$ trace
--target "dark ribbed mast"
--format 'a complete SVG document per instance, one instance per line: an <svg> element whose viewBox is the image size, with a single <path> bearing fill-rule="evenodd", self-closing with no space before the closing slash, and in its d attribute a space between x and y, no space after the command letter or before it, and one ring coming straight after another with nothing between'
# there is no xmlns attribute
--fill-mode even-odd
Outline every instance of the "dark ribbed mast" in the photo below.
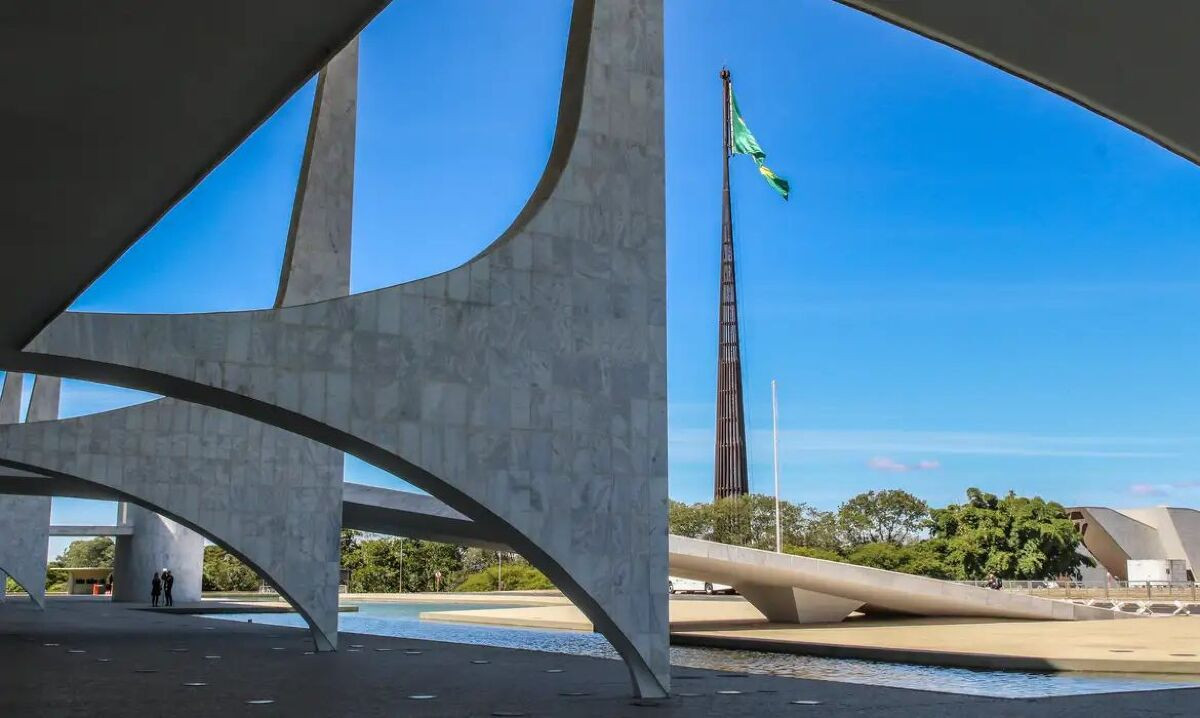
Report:
<svg viewBox="0 0 1200 718"><path fill-rule="evenodd" d="M723 116L724 120L721 271L719 318L719 338L714 487L714 499L744 495L749 492L745 438L736 287L730 191L729 164L732 149L731 106L730 100L731 82L729 70L723 69L720 75L723 82Z"/></svg>

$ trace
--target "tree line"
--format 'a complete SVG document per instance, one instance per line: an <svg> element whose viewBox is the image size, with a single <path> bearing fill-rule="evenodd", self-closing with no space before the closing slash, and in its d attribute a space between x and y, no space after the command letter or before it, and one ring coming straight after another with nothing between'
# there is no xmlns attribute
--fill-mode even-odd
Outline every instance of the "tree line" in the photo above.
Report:
<svg viewBox="0 0 1200 718"><path fill-rule="evenodd" d="M341 536L341 564L350 592L451 591L534 590L554 588L551 582L519 554L463 547L430 541L375 536L352 530L343 530ZM202 589L207 592L240 592L257 591L263 582L255 571L220 546L209 545L204 548ZM115 548L112 538L98 537L74 541L55 559L49 562L46 587L49 592L66 590L66 567L112 568ZM9 590L16 590L17 585L8 578Z"/></svg>
<svg viewBox="0 0 1200 718"><path fill-rule="evenodd" d="M353 593L377 593L455 591L528 590L554 588L549 580L521 556L512 552L501 552L414 539L375 536L348 529L342 531L340 541L341 566L348 590ZM257 590L261 582L256 573L219 546L207 546L205 550L203 590L216 592Z"/></svg>
<svg viewBox="0 0 1200 718"><path fill-rule="evenodd" d="M781 502L779 515L784 552L944 579L979 580L992 574L1005 579L1039 580L1063 576L1078 577L1081 568L1095 563L1076 551L1082 538L1061 505L1036 497L1020 497L1011 491L1002 498L971 487L966 493L966 501L935 509L910 493L898 489L862 492L831 511L821 511L803 503ZM758 494L723 499L712 503L669 503L670 532L680 535L767 550L775 550L775 503L773 497Z"/></svg>
<svg viewBox="0 0 1200 718"><path fill-rule="evenodd" d="M829 512L805 504L782 501L779 509L784 552L944 579L976 581L992 574L1005 579L1037 580L1079 575L1080 568L1095 564L1076 551L1082 539L1061 505L1036 497L1021 497L1012 492L1000 497L971 487L964 502L936 509L910 493L896 489L860 493ZM350 592L535 590L554 588L548 578L516 553L485 550L428 541L377 536L344 529L341 535L341 565ZM775 503L771 496L756 494L705 503L670 502L668 521L672 534L767 550L775 549ZM256 573L222 548L209 545L204 548L203 591L254 591L262 584ZM113 567L114 541L102 537L72 542L48 567L47 590L63 590L66 578L60 567Z"/></svg>

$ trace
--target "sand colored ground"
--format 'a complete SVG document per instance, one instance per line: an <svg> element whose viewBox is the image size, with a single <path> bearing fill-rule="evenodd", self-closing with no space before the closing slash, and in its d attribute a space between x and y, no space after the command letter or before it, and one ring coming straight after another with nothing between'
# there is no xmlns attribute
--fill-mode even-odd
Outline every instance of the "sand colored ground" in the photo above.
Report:
<svg viewBox="0 0 1200 718"><path fill-rule="evenodd" d="M425 620L488 625L592 631L593 627L584 614L562 597L558 603L537 607L435 611L421 613L420 617ZM742 598L709 600L674 599L669 603L671 631L744 626L767 626L767 622L761 613ZM494 603L514 603L497 598Z"/></svg>
<svg viewBox="0 0 1200 718"><path fill-rule="evenodd" d="M842 623L812 625L770 624L744 600L671 600L670 608L672 643L981 668L1191 674L1200 675L1200 617L1166 617L1108 621L1022 621L991 619L918 619L854 617ZM541 607L424 612L422 619L494 625L591 630L591 624L571 605Z"/></svg>

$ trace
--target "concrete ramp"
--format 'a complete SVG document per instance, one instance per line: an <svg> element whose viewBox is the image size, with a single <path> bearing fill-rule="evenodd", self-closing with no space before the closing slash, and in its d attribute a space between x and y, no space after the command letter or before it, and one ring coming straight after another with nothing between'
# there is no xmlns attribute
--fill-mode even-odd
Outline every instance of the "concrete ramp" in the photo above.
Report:
<svg viewBox="0 0 1200 718"><path fill-rule="evenodd" d="M838 622L854 611L909 614L919 616L958 616L1048 620L1086 620L1119 618L1125 615L1106 609L975 587L942 580L836 562L758 550L672 535L669 546L670 574L733 586L772 621L794 623ZM433 498L404 491L346 484L343 513L344 526L386 533L484 546L495 548L501 543L467 518Z"/></svg>
<svg viewBox="0 0 1200 718"><path fill-rule="evenodd" d="M790 593L796 596L798 617L803 620L807 614L812 622L841 620L852 610L865 606L867 611L890 612L922 616L960 616L1047 620L1087 620L1120 618L1123 614L1105 609L964 585L942 580L824 560L758 550L672 535L670 539L670 567L672 575L731 585L753 602L760 610L767 609L777 614L784 609L776 606ZM838 615L842 607L858 604ZM769 603L762 603L762 596L770 596ZM804 602L816 604L811 610Z"/></svg>

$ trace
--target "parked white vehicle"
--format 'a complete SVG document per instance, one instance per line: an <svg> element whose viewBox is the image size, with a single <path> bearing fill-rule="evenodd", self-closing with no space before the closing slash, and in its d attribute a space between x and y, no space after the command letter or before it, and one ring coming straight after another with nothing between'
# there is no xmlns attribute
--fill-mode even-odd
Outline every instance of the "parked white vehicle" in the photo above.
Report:
<svg viewBox="0 0 1200 718"><path fill-rule="evenodd" d="M692 579L669 576L669 594L684 593L704 593L708 594L721 593L735 593L734 589L730 586L723 584L708 582Z"/></svg>

